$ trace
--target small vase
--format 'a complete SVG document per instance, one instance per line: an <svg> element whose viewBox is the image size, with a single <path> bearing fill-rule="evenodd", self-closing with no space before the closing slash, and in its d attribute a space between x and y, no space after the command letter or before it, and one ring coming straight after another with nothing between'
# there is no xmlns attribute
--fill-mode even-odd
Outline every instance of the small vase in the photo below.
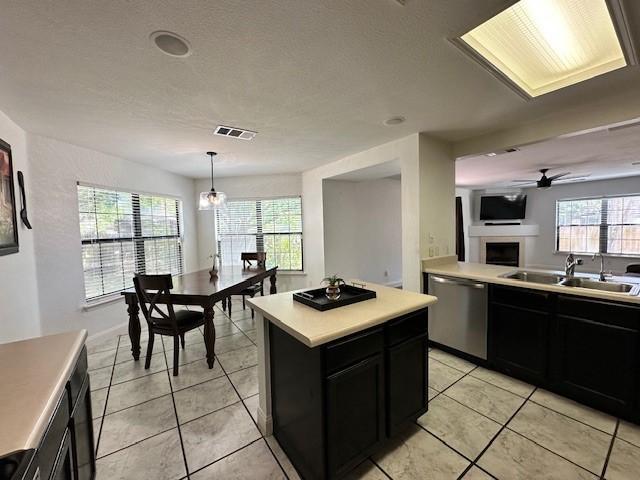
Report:
<svg viewBox="0 0 640 480"><path fill-rule="evenodd" d="M330 300L335 300L339 299L341 294L339 285L330 285L326 287L326 297Z"/></svg>

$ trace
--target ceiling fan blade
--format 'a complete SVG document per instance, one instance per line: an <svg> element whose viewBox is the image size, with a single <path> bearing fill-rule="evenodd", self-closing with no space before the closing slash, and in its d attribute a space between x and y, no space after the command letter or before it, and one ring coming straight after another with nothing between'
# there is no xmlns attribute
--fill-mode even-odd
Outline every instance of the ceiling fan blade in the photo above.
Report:
<svg viewBox="0 0 640 480"><path fill-rule="evenodd" d="M537 180L530 179L526 180L520 179L516 179L511 181L511 182L518 183L535 183Z"/></svg>
<svg viewBox="0 0 640 480"><path fill-rule="evenodd" d="M570 174L570 172L566 172L558 174L548 177L548 179L552 181L560 178Z"/></svg>
<svg viewBox="0 0 640 480"><path fill-rule="evenodd" d="M583 175L577 175L565 177L562 178L557 180L557 182L573 181L576 180L582 179L586 179L588 178L590 174L587 174Z"/></svg>

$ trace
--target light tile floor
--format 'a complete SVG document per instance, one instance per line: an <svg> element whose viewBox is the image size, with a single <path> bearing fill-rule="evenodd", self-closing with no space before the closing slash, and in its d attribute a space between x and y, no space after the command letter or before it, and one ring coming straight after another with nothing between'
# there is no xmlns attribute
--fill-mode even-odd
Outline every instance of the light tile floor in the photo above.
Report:
<svg viewBox="0 0 640 480"><path fill-rule="evenodd" d="M143 361L131 361L129 336L122 335L89 345L89 352L99 480L136 479L178 480L239 479L299 479L298 475L273 436L264 438L256 427L257 395L257 350L255 344L255 324L235 299L232 318L216 308L216 363L213 369L207 369L202 332L196 330L187 335L185 350L180 350L180 376L172 377L173 345L171 339L156 342L150 370L143 369ZM381 451L363 463L350 475L349 479L423 479L464 480L589 479L628 480L640 478L640 427L618 419L437 350L431 350L429 366L429 411ZM146 352L147 333L143 330L142 353Z"/></svg>

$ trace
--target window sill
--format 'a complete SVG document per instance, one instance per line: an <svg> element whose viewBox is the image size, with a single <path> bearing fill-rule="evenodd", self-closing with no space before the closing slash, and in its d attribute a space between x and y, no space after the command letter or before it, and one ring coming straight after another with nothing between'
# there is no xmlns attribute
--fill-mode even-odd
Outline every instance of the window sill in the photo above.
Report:
<svg viewBox="0 0 640 480"><path fill-rule="evenodd" d="M627 254L607 253L603 253L604 258L623 258L636 259L640 258L640 254ZM574 256L592 257L595 253L575 252L563 251L555 250L553 255L567 255L572 252Z"/></svg>
<svg viewBox="0 0 640 480"><path fill-rule="evenodd" d="M307 276L306 272L302 271L292 270L278 270L277 273L278 275L295 276Z"/></svg>
<svg viewBox="0 0 640 480"><path fill-rule="evenodd" d="M116 293L91 301L87 301L81 305L82 310L89 311L95 308L108 304L113 303L123 298L120 291Z"/></svg>

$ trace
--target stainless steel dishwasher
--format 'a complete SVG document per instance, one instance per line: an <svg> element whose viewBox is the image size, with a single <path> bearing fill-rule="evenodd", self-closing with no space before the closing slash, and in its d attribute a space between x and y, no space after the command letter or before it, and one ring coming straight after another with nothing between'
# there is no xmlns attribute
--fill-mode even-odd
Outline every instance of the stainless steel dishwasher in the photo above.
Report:
<svg viewBox="0 0 640 480"><path fill-rule="evenodd" d="M429 274L428 293L437 297L439 302L429 307L429 334L430 340L477 357L487 359L487 284L469 280Z"/></svg>

